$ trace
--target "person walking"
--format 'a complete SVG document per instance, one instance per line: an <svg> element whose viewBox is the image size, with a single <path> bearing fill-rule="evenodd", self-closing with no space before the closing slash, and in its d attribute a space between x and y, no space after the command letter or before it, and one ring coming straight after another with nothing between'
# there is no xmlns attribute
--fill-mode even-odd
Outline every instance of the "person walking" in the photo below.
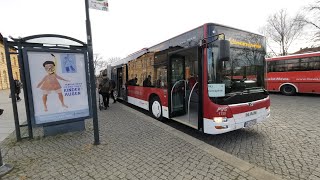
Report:
<svg viewBox="0 0 320 180"><path fill-rule="evenodd" d="M20 81L15 79L14 82L15 87L15 91L17 102L21 101L21 99L19 95L21 92L21 85Z"/></svg>
<svg viewBox="0 0 320 180"><path fill-rule="evenodd" d="M110 91L112 99L113 99L113 103L116 103L116 98L114 94L116 86L116 85L115 81L111 79L111 91Z"/></svg>
<svg viewBox="0 0 320 180"><path fill-rule="evenodd" d="M102 79L99 85L99 94L101 94L103 99L103 103L106 110L109 106L109 99L111 87L111 84L109 79L106 74L103 74L102 77Z"/></svg>

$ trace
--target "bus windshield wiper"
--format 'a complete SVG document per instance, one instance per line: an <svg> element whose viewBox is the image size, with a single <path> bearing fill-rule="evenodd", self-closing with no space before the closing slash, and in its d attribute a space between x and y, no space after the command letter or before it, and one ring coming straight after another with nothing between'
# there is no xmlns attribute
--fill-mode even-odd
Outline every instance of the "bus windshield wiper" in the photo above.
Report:
<svg viewBox="0 0 320 180"><path fill-rule="evenodd" d="M247 79L248 78L243 78L239 81L241 82L245 82Z"/></svg>
<svg viewBox="0 0 320 180"><path fill-rule="evenodd" d="M226 101L233 97L237 95L241 95L244 93L240 92L236 92L234 93L229 93L228 96L225 96L226 98L222 100Z"/></svg>
<svg viewBox="0 0 320 180"><path fill-rule="evenodd" d="M261 92L265 92L265 90L261 87L252 87L250 88L245 88L244 92L245 90L246 92L247 93L254 93Z"/></svg>

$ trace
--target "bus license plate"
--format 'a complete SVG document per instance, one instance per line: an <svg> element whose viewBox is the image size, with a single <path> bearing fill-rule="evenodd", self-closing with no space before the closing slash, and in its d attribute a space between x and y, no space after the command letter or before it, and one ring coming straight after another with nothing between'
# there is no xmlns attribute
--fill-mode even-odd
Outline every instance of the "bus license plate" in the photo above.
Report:
<svg viewBox="0 0 320 180"><path fill-rule="evenodd" d="M257 124L257 120L255 119L245 122L244 127L250 127L256 124Z"/></svg>

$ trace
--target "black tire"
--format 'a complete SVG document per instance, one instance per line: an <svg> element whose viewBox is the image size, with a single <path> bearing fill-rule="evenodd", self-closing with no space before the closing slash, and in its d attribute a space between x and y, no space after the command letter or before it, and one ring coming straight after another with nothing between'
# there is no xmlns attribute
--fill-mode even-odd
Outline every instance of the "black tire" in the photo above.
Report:
<svg viewBox="0 0 320 180"><path fill-rule="evenodd" d="M149 105L149 110L152 116L158 120L163 121L162 111L162 107L161 102L158 96L154 97L150 100Z"/></svg>
<svg viewBox="0 0 320 180"><path fill-rule="evenodd" d="M291 96L296 94L296 90L294 86L290 85L285 85L281 87L281 93L288 96Z"/></svg>

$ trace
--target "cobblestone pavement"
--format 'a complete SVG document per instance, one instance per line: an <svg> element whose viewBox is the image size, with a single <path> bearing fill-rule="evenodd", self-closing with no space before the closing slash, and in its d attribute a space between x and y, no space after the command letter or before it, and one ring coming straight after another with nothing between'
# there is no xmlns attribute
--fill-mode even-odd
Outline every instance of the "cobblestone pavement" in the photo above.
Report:
<svg viewBox="0 0 320 180"><path fill-rule="evenodd" d="M1 115L0 120L0 142L6 138L7 136L13 132L15 128L14 124L14 120L12 106L12 101L10 97L9 99L10 90L0 90L0 108L3 109L4 109L4 113ZM22 92L20 95L20 96L22 99L22 101L18 102L17 105L19 116L20 124L22 124L25 120L26 122L25 104L24 101L23 90Z"/></svg>
<svg viewBox="0 0 320 180"><path fill-rule="evenodd" d="M213 136L203 134L197 131L172 121L168 121L167 124L186 133L218 148L252 164L254 164L270 172L280 176L284 179L320 179L320 96L316 95L285 96L278 94L271 94L271 118L267 121L248 129L244 129L220 135Z"/></svg>
<svg viewBox="0 0 320 180"><path fill-rule="evenodd" d="M143 114L119 103L111 105L110 109L99 112L101 145L93 146L93 133L91 120L87 120L86 125L86 131L70 133L56 136L43 138L39 137L32 140L27 140L17 143L14 138L14 134L12 134L1 143L4 162L15 165L13 171L3 177L4 180L18 179L23 180L30 179L34 180L51 179L68 179L72 180L79 179L177 179L239 179L267 179L265 178L259 178L260 172L267 172L251 165L250 166L240 159L235 164L229 163L210 154L210 151L216 152L217 149L194 138L195 142L191 143L180 137L188 137L187 135ZM180 136L171 133L160 125L171 129L178 134L183 134ZM197 146L197 142L202 143L203 150ZM246 170L243 170L245 166L250 167ZM232 158L226 157L230 159L236 158L226 154ZM251 171L256 169L255 173ZM276 178L272 176L270 179Z"/></svg>

